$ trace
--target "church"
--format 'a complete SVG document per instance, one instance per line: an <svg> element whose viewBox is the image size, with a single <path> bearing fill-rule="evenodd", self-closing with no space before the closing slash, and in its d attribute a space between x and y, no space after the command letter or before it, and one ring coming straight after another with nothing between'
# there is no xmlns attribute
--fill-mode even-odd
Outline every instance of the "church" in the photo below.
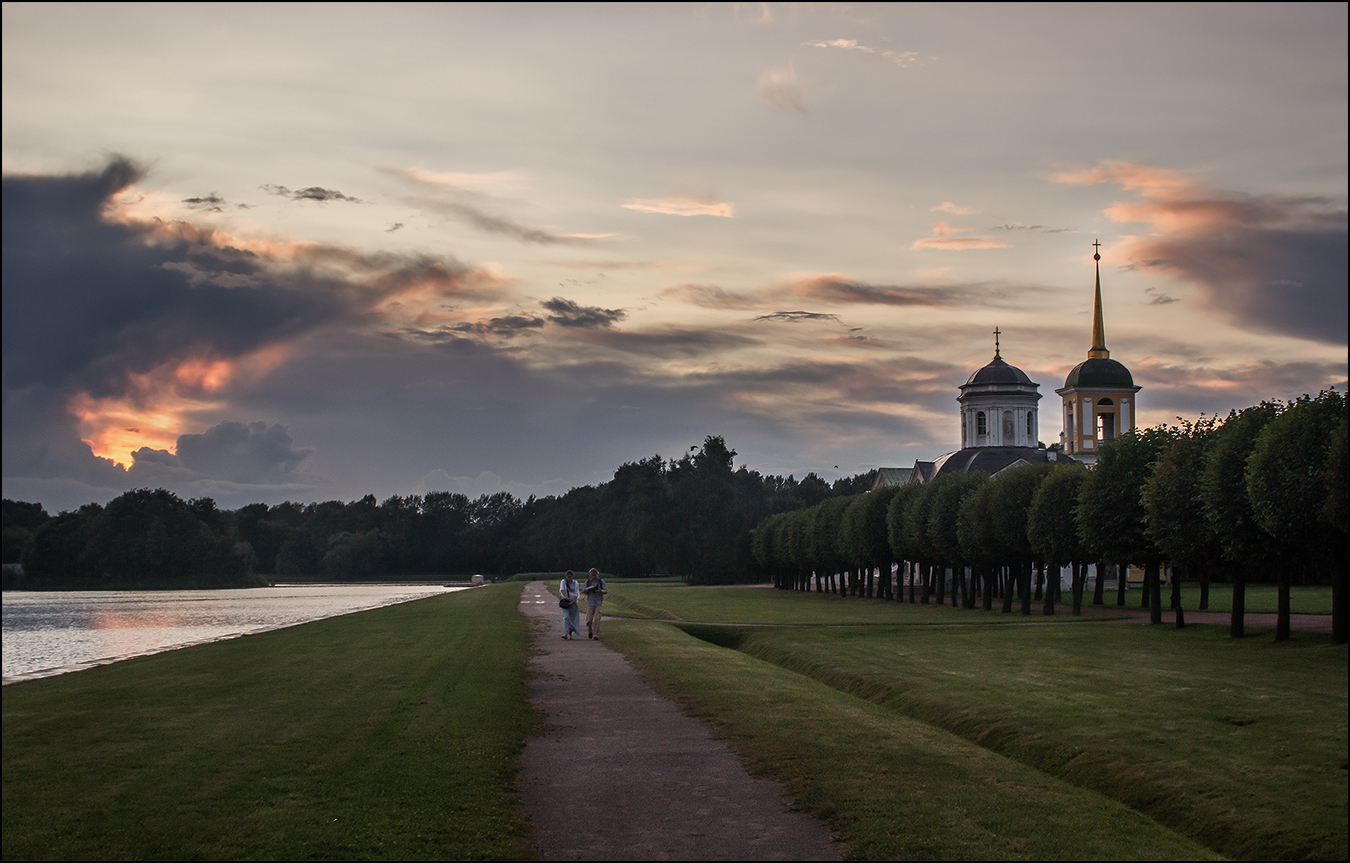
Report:
<svg viewBox="0 0 1350 863"><path fill-rule="evenodd" d="M1001 358L1000 331L995 329L995 355L990 362L973 373L959 389L961 449L943 455L932 461L916 461L912 469L883 468L878 471L875 488L912 482L925 483L947 473L985 472L991 476L1023 464L1038 464L1071 459L1089 466L1095 464L1100 448L1119 435L1135 430L1136 395L1141 388L1134 385L1130 372L1121 362L1111 359L1105 343L1100 272L1100 244L1094 243L1096 273L1092 341L1086 360L1073 368L1057 393L1062 399L1062 427L1059 443L1047 448L1039 439L1039 386L1025 372Z"/></svg>

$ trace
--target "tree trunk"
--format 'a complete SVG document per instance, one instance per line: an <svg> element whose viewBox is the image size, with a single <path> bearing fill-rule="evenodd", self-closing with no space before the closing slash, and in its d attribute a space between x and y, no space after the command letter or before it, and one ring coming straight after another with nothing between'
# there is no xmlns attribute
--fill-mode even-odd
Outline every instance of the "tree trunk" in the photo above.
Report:
<svg viewBox="0 0 1350 863"><path fill-rule="evenodd" d="M1282 566L1277 577L1278 581L1278 610L1276 634L1275 638L1277 642L1290 640L1290 578L1288 566Z"/></svg>
<svg viewBox="0 0 1350 863"><path fill-rule="evenodd" d="M1145 592L1149 597L1150 624L1160 624L1162 620L1162 613L1160 591L1160 563L1156 560L1145 562Z"/></svg>
<svg viewBox="0 0 1350 863"><path fill-rule="evenodd" d="M1184 619L1184 609L1182 605L1181 584L1181 574L1176 567L1173 567L1172 578L1171 605L1175 612L1175 628L1179 629L1184 628L1185 624Z"/></svg>
<svg viewBox="0 0 1350 863"><path fill-rule="evenodd" d="M1084 567L1079 561L1070 562L1071 570L1071 582L1072 616L1082 616L1082 602L1084 589L1083 578Z"/></svg>
<svg viewBox="0 0 1350 863"><path fill-rule="evenodd" d="M1045 573L1043 568L1037 564L1035 571L1035 593L1033 599L1038 601L1043 598L1043 589L1045 585Z"/></svg>
<svg viewBox="0 0 1350 863"><path fill-rule="evenodd" d="M1011 582L1012 572L1010 567L1002 567L1000 571L1000 584L1002 599L1002 613L1007 614L1012 612L1013 594Z"/></svg>
<svg viewBox="0 0 1350 863"><path fill-rule="evenodd" d="M921 604L929 604L932 587L932 566L925 562L920 564L921 570L922 587Z"/></svg>
<svg viewBox="0 0 1350 863"><path fill-rule="evenodd" d="M911 561L908 565L909 573L909 583L908 600L910 604L916 603L916 586L915 582L916 568L916 563Z"/></svg>
<svg viewBox="0 0 1350 863"><path fill-rule="evenodd" d="M1126 604L1127 576L1127 565L1123 564L1117 564L1117 606L1123 608Z"/></svg>
<svg viewBox="0 0 1350 863"><path fill-rule="evenodd" d="M1242 567L1246 566L1245 562L1237 567L1233 574L1232 600L1230 622L1230 638L1243 638L1245 633L1245 589L1246 583L1245 572Z"/></svg>
<svg viewBox="0 0 1350 863"><path fill-rule="evenodd" d="M1345 543L1338 541L1336 555L1333 561L1332 590L1332 637L1333 643L1346 643L1347 639L1345 605L1347 597L1346 584L1347 556Z"/></svg>
<svg viewBox="0 0 1350 863"><path fill-rule="evenodd" d="M1200 599L1198 609L1206 612L1209 608L1209 569L1207 564L1200 572Z"/></svg>
<svg viewBox="0 0 1350 863"><path fill-rule="evenodd" d="M1055 591L1047 579L1044 592L1044 602L1042 612L1044 616L1053 616L1055 613ZM1044 562L1038 562L1038 568L1040 572L1040 577L1048 579L1049 571Z"/></svg>
<svg viewBox="0 0 1350 863"><path fill-rule="evenodd" d="M1022 598L1022 614L1031 614L1031 564L1030 560L1022 560L1017 564L1018 574L1018 581L1022 582L1021 589L1017 592Z"/></svg>
<svg viewBox="0 0 1350 863"><path fill-rule="evenodd" d="M1146 563L1145 568L1144 580L1140 608L1149 610L1152 597L1150 578L1148 565ZM1128 566L1126 572L1128 580Z"/></svg>

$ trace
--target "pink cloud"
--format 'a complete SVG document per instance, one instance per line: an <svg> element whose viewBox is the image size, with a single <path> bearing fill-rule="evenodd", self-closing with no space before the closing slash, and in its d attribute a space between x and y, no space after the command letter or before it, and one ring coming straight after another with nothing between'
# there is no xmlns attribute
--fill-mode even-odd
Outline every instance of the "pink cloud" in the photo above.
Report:
<svg viewBox="0 0 1350 863"><path fill-rule="evenodd" d="M939 221L934 223L932 236L913 241L911 249L968 250L1008 248L1009 244L988 236L958 236L974 229L953 227L944 222Z"/></svg>
<svg viewBox="0 0 1350 863"><path fill-rule="evenodd" d="M720 202L710 198L695 198L683 196L669 196L662 198L654 198L636 199L622 204L623 208L643 212L683 216L693 216L704 215L728 218L735 218L735 204L728 202Z"/></svg>

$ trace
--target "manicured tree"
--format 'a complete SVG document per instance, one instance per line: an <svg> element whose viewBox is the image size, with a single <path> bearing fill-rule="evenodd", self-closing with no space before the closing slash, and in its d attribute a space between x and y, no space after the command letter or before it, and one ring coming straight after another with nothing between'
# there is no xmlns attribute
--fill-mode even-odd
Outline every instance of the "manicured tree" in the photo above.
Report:
<svg viewBox="0 0 1350 863"><path fill-rule="evenodd" d="M890 567L893 558L887 535L886 521L889 504L898 491L898 487L890 487L867 492L856 497L845 513L842 528L844 540L849 549L851 559L859 566L878 569L882 575L875 596L886 599L891 598Z"/></svg>
<svg viewBox="0 0 1350 863"><path fill-rule="evenodd" d="M989 481L987 475L980 473L970 474L949 474L933 482L930 494L932 499L925 531L930 544L942 565L951 567L956 578L953 583L953 604L957 601L957 584L961 586L961 600L966 607L974 607L965 584L964 570L970 559L966 557L959 535L959 516L963 502Z"/></svg>
<svg viewBox="0 0 1350 863"><path fill-rule="evenodd" d="M1246 465L1260 431L1279 413L1279 404L1263 402L1240 412L1233 411L1216 431L1206 454L1199 485L1205 516L1217 538L1225 560L1231 568L1232 600L1230 635L1235 638L1243 637L1245 629L1245 586L1248 580L1274 564L1281 552L1279 540L1263 530L1252 510L1246 486Z"/></svg>
<svg viewBox="0 0 1350 863"><path fill-rule="evenodd" d="M787 557L791 564L794 575L793 588L797 589L803 578L807 578L814 566L811 545L811 539L814 521L819 510L819 504L808 508L791 512L785 529Z"/></svg>
<svg viewBox="0 0 1350 863"><path fill-rule="evenodd" d="M1032 590L1031 575L1035 554L1028 537L1028 513L1034 495L1050 468L1046 465L1023 465L1000 472L992 481L992 487L996 489L990 506L996 546L1002 559L1007 562L1019 580L1022 602L1022 613L1028 616L1031 612ZM1005 598L1005 609L1009 603Z"/></svg>
<svg viewBox="0 0 1350 863"><path fill-rule="evenodd" d="M1346 616L1347 591L1346 587L1347 553L1347 422L1344 415L1333 432L1328 448L1327 461L1323 471L1326 498L1323 508L1323 517L1337 535L1333 546L1335 551L1333 586L1333 642L1345 643L1347 639Z"/></svg>
<svg viewBox="0 0 1350 863"><path fill-rule="evenodd" d="M1173 607L1176 611L1178 628L1184 625L1184 613L1180 606L1180 567L1189 575L1200 575L1202 579L1201 609L1207 608L1208 572L1221 553L1217 539L1205 517L1199 486L1206 448L1215 434L1215 419L1202 419L1195 423L1184 422L1176 436L1160 455L1143 487L1142 499L1146 516L1146 533L1165 558L1173 564Z"/></svg>
<svg viewBox="0 0 1350 863"><path fill-rule="evenodd" d="M1142 500L1142 490L1160 453L1173 438L1173 431L1165 426L1127 433L1102 449L1096 466L1081 491L1076 516L1081 539L1095 556L1120 563L1143 563L1145 568L1145 590L1152 623L1161 623L1160 582L1161 553L1145 530L1146 516Z"/></svg>
<svg viewBox="0 0 1350 863"><path fill-rule="evenodd" d="M751 532L751 551L754 561L761 570L770 573L774 588L782 588L779 569L775 565L772 547L774 533L784 514L773 514L765 519Z"/></svg>
<svg viewBox="0 0 1350 863"><path fill-rule="evenodd" d="M983 585L983 608L987 611L991 610L997 571L1000 561L994 533L991 509L995 488L987 479L962 501L957 521L957 533L964 558L973 562Z"/></svg>
<svg viewBox="0 0 1350 863"><path fill-rule="evenodd" d="M901 562L902 567L910 568L909 603L915 602L915 589L912 566L916 558L915 550L907 538L906 527L908 509L917 495L921 494L923 487L917 484L907 484L900 487L887 506L886 517L887 536L888 544L895 559ZM902 586L898 584L898 591L903 594ZM903 600L903 595L896 598Z"/></svg>
<svg viewBox="0 0 1350 863"><path fill-rule="evenodd" d="M1041 483L1033 497L1028 515L1028 536L1034 553L1047 563L1055 574L1065 565L1072 566L1071 598L1073 615L1081 615L1083 587L1084 551L1077 529L1074 512L1082 485L1088 480L1088 471L1075 463L1056 465Z"/></svg>
<svg viewBox="0 0 1350 863"><path fill-rule="evenodd" d="M852 502L852 497L831 497L818 505L810 534L810 541L811 556L817 573L823 572L830 573L842 572L848 564L841 558L838 540L844 512ZM841 581L841 595L845 594L844 586Z"/></svg>
<svg viewBox="0 0 1350 863"><path fill-rule="evenodd" d="M1269 533L1292 545L1295 558L1305 575L1316 565L1329 563L1333 555L1332 544L1340 542L1340 536L1325 518L1326 488L1324 473L1333 436L1345 416L1345 398L1334 391L1323 391L1315 400L1304 396L1288 407L1259 433L1247 463L1246 484L1253 511L1259 524ZM1290 637L1289 616L1290 567L1281 566L1278 573L1279 607L1276 640L1286 640Z"/></svg>
<svg viewBox="0 0 1350 863"><path fill-rule="evenodd" d="M870 566L861 547L862 517L863 494L853 497L843 513L840 521L837 547L841 558L848 566L860 569Z"/></svg>
<svg viewBox="0 0 1350 863"><path fill-rule="evenodd" d="M928 604L932 586L931 571L934 554L926 536L926 527L932 482L915 486L916 490L905 500L903 526L905 546L919 567L921 583L921 603Z"/></svg>

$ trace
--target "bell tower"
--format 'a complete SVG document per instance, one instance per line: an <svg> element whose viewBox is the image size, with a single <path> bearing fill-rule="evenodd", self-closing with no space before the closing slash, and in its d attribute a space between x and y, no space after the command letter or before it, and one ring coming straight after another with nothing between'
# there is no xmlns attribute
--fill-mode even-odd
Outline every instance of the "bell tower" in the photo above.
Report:
<svg viewBox="0 0 1350 863"><path fill-rule="evenodd" d="M1063 399L1063 430L1061 438L1065 453L1088 464L1094 464L1101 449L1118 436L1134 431L1137 414L1135 394L1142 388L1133 384L1132 375L1123 364L1110 358L1110 353L1105 344L1103 307L1100 274L1100 243L1094 241L1094 259L1096 271L1092 341L1086 360L1075 367L1068 375L1063 388L1055 390Z"/></svg>

